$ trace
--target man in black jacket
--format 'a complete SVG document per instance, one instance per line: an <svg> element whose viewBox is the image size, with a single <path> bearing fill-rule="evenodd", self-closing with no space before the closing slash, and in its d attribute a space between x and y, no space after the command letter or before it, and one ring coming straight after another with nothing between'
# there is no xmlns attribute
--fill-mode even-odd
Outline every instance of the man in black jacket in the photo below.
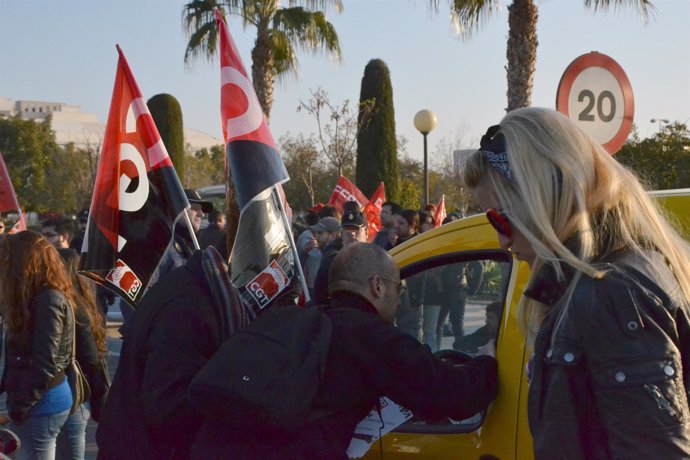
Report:
<svg viewBox="0 0 690 460"><path fill-rule="evenodd" d="M165 276L154 285L139 305L123 345L117 371L98 426L97 439L100 459L121 459L164 460L189 458L189 447L203 418L190 407L187 395L189 384L198 371L216 351L223 338L220 321L201 267L201 254L198 250L186 264Z"/></svg>
<svg viewBox="0 0 690 460"><path fill-rule="evenodd" d="M330 271L329 285L332 302L324 308L333 325L333 334L325 371L312 407L314 417L297 432L280 432L240 430L231 428L218 419L208 418L200 429L192 451L192 458L205 459L347 459L346 451L357 425L372 409L380 396L386 396L414 412L433 419L449 416L455 419L465 419L487 407L497 394L497 363L492 356L480 356L460 367L454 367L437 358L424 346L392 325L399 302L401 287L399 271L388 253L377 245L354 243L342 249L336 257ZM227 407L227 417L232 417L232 407Z"/></svg>

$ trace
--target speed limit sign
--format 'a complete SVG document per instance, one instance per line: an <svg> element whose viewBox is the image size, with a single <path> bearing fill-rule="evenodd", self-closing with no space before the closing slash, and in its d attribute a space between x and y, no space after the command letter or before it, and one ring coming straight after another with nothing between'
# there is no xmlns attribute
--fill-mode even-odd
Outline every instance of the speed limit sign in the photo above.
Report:
<svg viewBox="0 0 690 460"><path fill-rule="evenodd" d="M578 57L568 66L560 80L557 93L556 109L574 121L582 129L589 134L611 154L615 154L624 144L631 131L634 114L634 102L632 88L626 74L618 63L609 56L596 52L592 52Z"/></svg>

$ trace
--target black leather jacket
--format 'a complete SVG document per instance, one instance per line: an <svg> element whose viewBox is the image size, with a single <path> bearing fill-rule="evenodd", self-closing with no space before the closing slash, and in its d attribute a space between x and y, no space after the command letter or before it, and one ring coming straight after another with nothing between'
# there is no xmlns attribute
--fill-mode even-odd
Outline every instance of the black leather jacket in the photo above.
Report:
<svg viewBox="0 0 690 460"><path fill-rule="evenodd" d="M583 275L576 286L565 314L559 321L556 312L563 310L558 306L571 279L559 282L548 267L540 272L526 295L553 307L537 336L533 361L534 371L529 391L528 417L534 441L535 459L673 459L690 458L690 412L688 405L690 362L690 309L672 273L657 252L644 255L627 250L617 252L603 262L610 270L603 279L596 280Z"/></svg>
<svg viewBox="0 0 690 460"><path fill-rule="evenodd" d="M2 390L7 392L9 415L13 421L20 422L27 418L32 407L44 396L47 391L63 382L65 378L65 371L71 359L73 336L73 313L66 299L60 291L44 288L37 293L30 305L31 327L25 336L8 336L6 340L6 363L2 379Z"/></svg>

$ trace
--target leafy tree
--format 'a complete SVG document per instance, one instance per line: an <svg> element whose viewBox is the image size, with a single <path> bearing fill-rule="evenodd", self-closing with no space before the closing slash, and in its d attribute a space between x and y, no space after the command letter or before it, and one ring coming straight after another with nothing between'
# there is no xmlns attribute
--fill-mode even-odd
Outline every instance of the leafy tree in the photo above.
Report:
<svg viewBox="0 0 690 460"><path fill-rule="evenodd" d="M386 200L398 202L403 208L418 209L422 196L422 188L420 185L423 180L423 167L421 161L415 160L404 154L399 160L399 169L400 173L399 182L399 193L397 199L390 198L386 188Z"/></svg>
<svg viewBox="0 0 690 460"><path fill-rule="evenodd" d="M632 138L623 146L616 156L619 161L630 168L647 183L648 188L660 190L690 187L690 131L686 124L676 122L664 126L652 137L643 140L635 133Z"/></svg>
<svg viewBox="0 0 690 460"><path fill-rule="evenodd" d="M46 212L50 209L49 196L63 184L54 184L47 181L47 173L53 165L50 159L56 157L60 150L50 126L50 117L39 123L32 120L23 120L17 116L13 118L0 118L0 147L11 179L20 204L24 211Z"/></svg>
<svg viewBox="0 0 690 460"><path fill-rule="evenodd" d="M304 111L313 116L317 124L318 132L317 137L321 152L337 171L338 176L351 172L354 168L354 154L356 150L358 133L369 121L373 108L373 101L367 100L360 103L359 112L355 112L350 109L349 100L344 100L342 105L335 105L330 101L326 92L320 88L311 92L313 98L306 102L300 101L297 111Z"/></svg>
<svg viewBox="0 0 690 460"><path fill-rule="evenodd" d="M534 0L513 0L508 7L508 19L509 27L507 47L507 77L508 89L507 94L508 104L507 111L531 105L531 99L538 41L537 32L538 10ZM451 20L453 24L463 38L469 38L474 31L500 7L500 0L449 0L451 7ZM654 8L650 0L584 0L585 7L593 7L595 12L599 10L606 10L612 5L616 7L628 6L639 11L645 21ZM434 11L438 11L440 0L429 0Z"/></svg>
<svg viewBox="0 0 690 460"><path fill-rule="evenodd" d="M196 189L212 185L223 184L225 180L224 176L225 154L225 147L222 145L216 145L209 149L203 148L193 153L187 153L187 157L185 161L185 179L183 183L186 188L191 188Z"/></svg>
<svg viewBox="0 0 690 460"><path fill-rule="evenodd" d="M286 167L290 176L291 180L284 185L284 190L290 204L293 209L303 210L311 207L318 202L325 202L329 199L337 179L337 173L334 168L330 167L316 147L317 142L313 136L306 138L302 135L292 136L288 134L280 138L281 150Z"/></svg>
<svg viewBox="0 0 690 460"><path fill-rule="evenodd" d="M316 9L325 9L332 6L339 12L343 9L342 0L290 0L287 7L281 7L279 0L192 0L183 7L184 24L189 36L189 40L185 54L185 63L194 57L204 56L212 59L216 52L218 33L213 12L217 7L225 17L226 12L241 19L243 27L254 26L257 30L255 45L252 51L252 80L260 105L268 119L273 102L273 90L276 79L297 73L298 67L296 47L313 53L324 52L340 60L341 54L339 41L334 26L326 20L325 13Z"/></svg>
<svg viewBox="0 0 690 460"><path fill-rule="evenodd" d="M74 144L70 143L63 148L59 148L50 159L50 166L46 172L46 182L52 185L45 197L45 202L47 209L62 213L75 213L82 209L89 208L95 180L95 170L93 174L91 168L93 150L75 148Z"/></svg>
<svg viewBox="0 0 690 460"><path fill-rule="evenodd" d="M184 182L185 166L184 162L185 156L182 111L179 103L172 95L166 94L159 94L150 98L147 103L153 119L158 129L159 133L179 177L181 182Z"/></svg>
<svg viewBox="0 0 690 460"><path fill-rule="evenodd" d="M397 147L393 101L393 94L389 70L385 62L379 59L372 59L366 66L362 80L360 94L360 124L368 115L364 110L364 104L368 101L373 101L374 106L368 123L362 125L357 138L357 158L356 181L358 186L366 196L371 196L380 182L384 183L387 199L396 202L399 198L398 164Z"/></svg>

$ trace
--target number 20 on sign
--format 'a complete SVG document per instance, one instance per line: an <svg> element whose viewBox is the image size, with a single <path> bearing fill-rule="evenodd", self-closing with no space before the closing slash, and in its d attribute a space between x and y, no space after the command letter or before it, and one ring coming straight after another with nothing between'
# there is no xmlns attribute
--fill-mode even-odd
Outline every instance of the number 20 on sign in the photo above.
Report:
<svg viewBox="0 0 690 460"><path fill-rule="evenodd" d="M622 147L631 131L634 114L634 99L631 85L621 66L609 56L596 52L592 52L578 57L567 67L559 83L556 101L556 109L571 119L603 146L612 156Z"/></svg>

